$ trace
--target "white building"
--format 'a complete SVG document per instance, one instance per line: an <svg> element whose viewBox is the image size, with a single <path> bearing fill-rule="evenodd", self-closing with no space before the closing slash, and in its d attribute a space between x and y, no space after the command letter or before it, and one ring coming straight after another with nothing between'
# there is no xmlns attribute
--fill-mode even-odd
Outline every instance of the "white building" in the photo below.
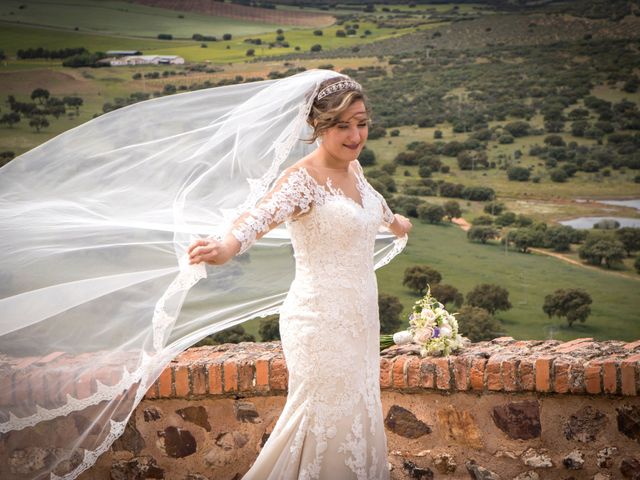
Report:
<svg viewBox="0 0 640 480"><path fill-rule="evenodd" d="M184 64L184 58L174 55L132 55L130 56L124 56L116 58L104 59L112 66L155 64L157 65L162 64Z"/></svg>

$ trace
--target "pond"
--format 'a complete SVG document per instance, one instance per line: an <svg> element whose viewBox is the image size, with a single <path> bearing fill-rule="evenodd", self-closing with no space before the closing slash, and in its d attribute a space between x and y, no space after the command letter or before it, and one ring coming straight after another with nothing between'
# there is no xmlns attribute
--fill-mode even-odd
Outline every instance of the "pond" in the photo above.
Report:
<svg viewBox="0 0 640 480"><path fill-rule="evenodd" d="M573 219L561 221L559 223L579 229L588 229L592 228L594 224L604 219L610 219L618 221L620 223L620 227L633 227L640 228L640 218L621 217L613 216L591 216L589 217L578 217ZM640 211L640 199L631 199L627 200L597 200L598 203L620 206L624 206L634 208ZM588 200L578 199L577 202L585 202Z"/></svg>

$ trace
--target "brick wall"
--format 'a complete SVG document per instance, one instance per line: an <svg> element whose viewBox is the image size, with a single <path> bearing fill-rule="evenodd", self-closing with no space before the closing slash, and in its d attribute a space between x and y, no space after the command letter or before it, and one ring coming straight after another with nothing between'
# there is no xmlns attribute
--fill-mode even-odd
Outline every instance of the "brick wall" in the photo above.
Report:
<svg viewBox="0 0 640 480"><path fill-rule="evenodd" d="M640 342L597 342L587 337L570 341L518 341L505 337L472 345L456 356L421 358L414 347L392 347L381 354L380 377L392 479L429 478L601 480L640 477ZM286 400L287 367L278 342L192 348L174 359L147 393L130 425L132 438L144 438L147 447L135 449L122 442L111 454L103 456L86 479L134 478L131 472L148 471L150 461L164 478L181 480L240 479L262 447Z"/></svg>

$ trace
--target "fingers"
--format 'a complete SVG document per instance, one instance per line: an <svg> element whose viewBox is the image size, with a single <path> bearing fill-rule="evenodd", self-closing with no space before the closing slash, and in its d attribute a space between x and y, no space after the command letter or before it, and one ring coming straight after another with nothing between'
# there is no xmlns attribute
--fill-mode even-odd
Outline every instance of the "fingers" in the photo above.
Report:
<svg viewBox="0 0 640 480"><path fill-rule="evenodd" d="M207 245L208 241L204 239L200 239L191 244L188 248L188 249L187 253L190 254L196 247L201 246Z"/></svg>

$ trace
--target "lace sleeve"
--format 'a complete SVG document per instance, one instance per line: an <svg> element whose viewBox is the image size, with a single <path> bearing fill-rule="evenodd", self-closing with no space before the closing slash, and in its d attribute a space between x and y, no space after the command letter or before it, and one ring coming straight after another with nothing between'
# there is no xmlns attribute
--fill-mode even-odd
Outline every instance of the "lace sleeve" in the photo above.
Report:
<svg viewBox="0 0 640 480"><path fill-rule="evenodd" d="M311 207L314 196L313 186L303 168L284 172L271 190L260 200L256 206L239 217L234 223L231 232L241 245L240 250L237 255L244 253L259 238L278 225L296 216L308 211Z"/></svg>
<svg viewBox="0 0 640 480"><path fill-rule="evenodd" d="M376 196L380 200L383 215L382 220L385 227L389 227L393 223L395 219L394 213L392 212L383 196L379 192L373 188L366 179L364 172L358 160L355 160L356 169L361 179L366 185Z"/></svg>

